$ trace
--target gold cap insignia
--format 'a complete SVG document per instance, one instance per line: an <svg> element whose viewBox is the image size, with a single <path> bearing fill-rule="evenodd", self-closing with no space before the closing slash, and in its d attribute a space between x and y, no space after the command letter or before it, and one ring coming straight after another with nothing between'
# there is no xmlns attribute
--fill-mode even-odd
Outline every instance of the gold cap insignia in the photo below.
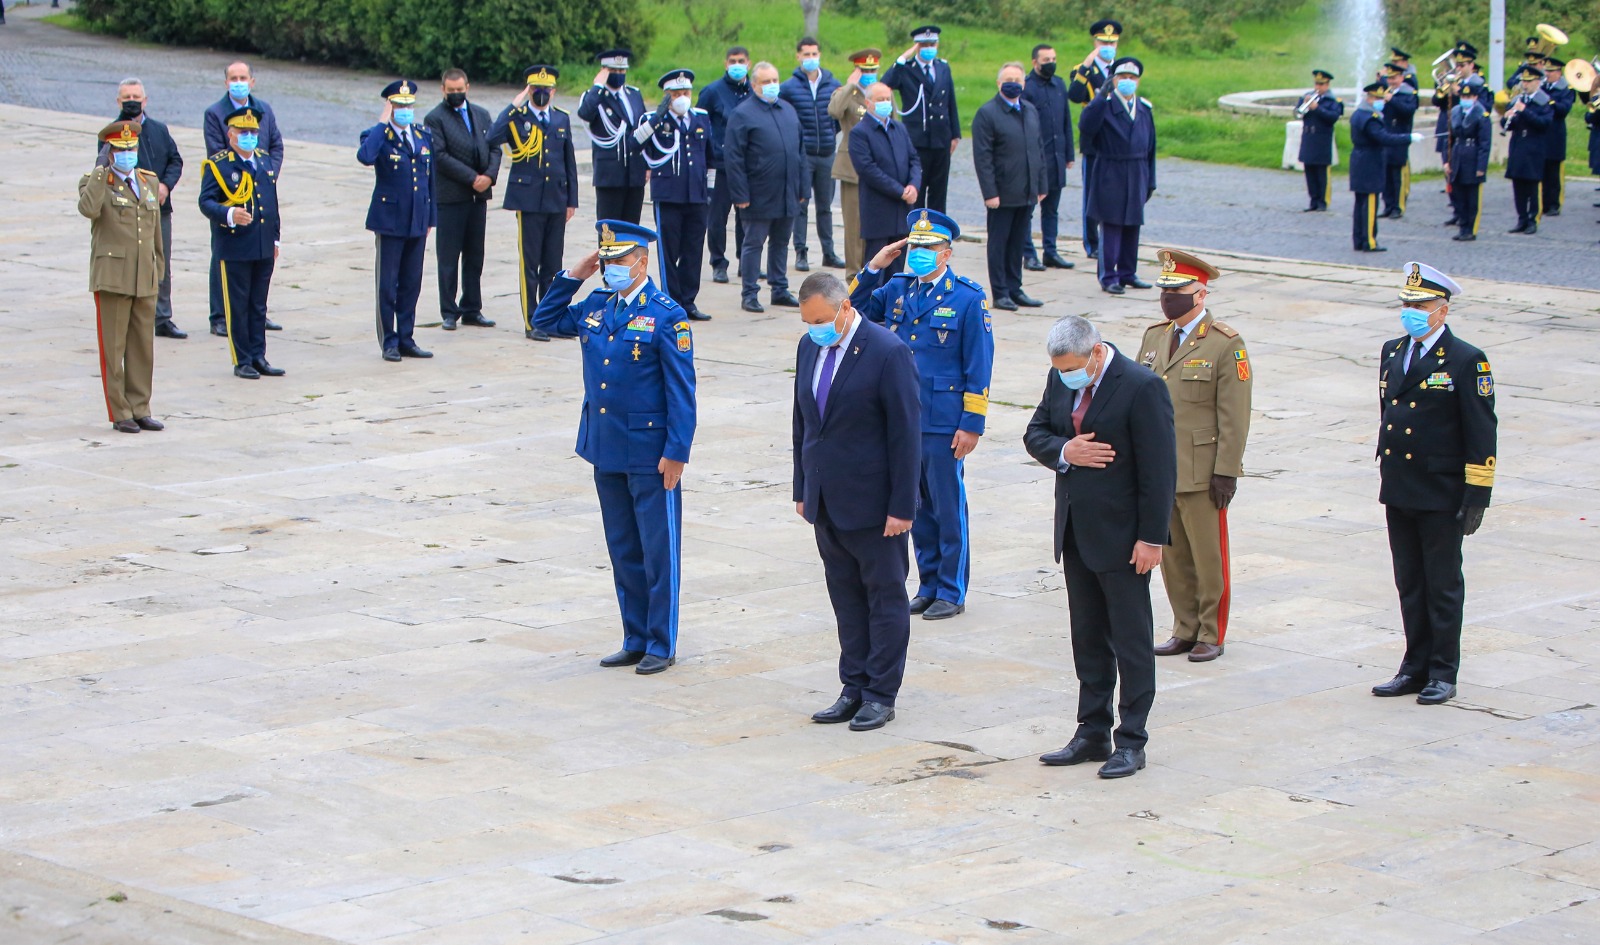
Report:
<svg viewBox="0 0 1600 945"><path fill-rule="evenodd" d="M914 224L913 229L919 232L927 232L933 230L933 225L929 219L927 211L924 210L916 223Z"/></svg>
<svg viewBox="0 0 1600 945"><path fill-rule="evenodd" d="M1163 273L1172 273L1176 271L1177 267L1176 261L1169 251L1163 251L1159 254L1161 259Z"/></svg>
<svg viewBox="0 0 1600 945"><path fill-rule="evenodd" d="M1406 286L1411 287L1420 287L1423 281L1420 272L1420 268L1417 264L1413 264L1409 273L1406 279Z"/></svg>
<svg viewBox="0 0 1600 945"><path fill-rule="evenodd" d="M405 95L414 94L415 89L406 82L402 82L399 89L400 94Z"/></svg>
<svg viewBox="0 0 1600 945"><path fill-rule="evenodd" d="M600 233L602 246L615 245L615 234L608 225L602 225Z"/></svg>
<svg viewBox="0 0 1600 945"><path fill-rule="evenodd" d="M527 80L528 85L539 87L554 87L556 83L556 79L545 69L540 69L529 76Z"/></svg>

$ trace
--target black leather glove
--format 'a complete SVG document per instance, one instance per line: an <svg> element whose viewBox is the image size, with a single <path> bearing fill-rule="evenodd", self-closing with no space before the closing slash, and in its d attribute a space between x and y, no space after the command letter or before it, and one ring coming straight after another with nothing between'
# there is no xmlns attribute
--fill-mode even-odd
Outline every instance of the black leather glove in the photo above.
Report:
<svg viewBox="0 0 1600 945"><path fill-rule="evenodd" d="M1210 480L1209 493L1211 500L1219 510L1227 508L1236 492L1237 486L1236 477L1213 475Z"/></svg>
<svg viewBox="0 0 1600 945"><path fill-rule="evenodd" d="M1466 537L1472 535L1481 527L1485 511L1485 507L1463 506L1457 513L1456 520L1462 523L1463 533Z"/></svg>

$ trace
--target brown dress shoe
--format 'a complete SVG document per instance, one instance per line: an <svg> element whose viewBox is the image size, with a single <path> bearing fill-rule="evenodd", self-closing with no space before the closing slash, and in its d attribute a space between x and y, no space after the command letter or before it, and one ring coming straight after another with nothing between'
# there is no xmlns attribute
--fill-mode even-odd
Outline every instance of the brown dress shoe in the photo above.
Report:
<svg viewBox="0 0 1600 945"><path fill-rule="evenodd" d="M1192 662L1205 662L1215 660L1223 654L1223 646L1204 642L1196 642L1188 656L1188 660Z"/></svg>
<svg viewBox="0 0 1600 945"><path fill-rule="evenodd" d="M1155 647L1154 651L1155 655L1160 656L1176 655L1186 653L1195 648L1197 644L1193 641L1183 640L1174 636L1164 643Z"/></svg>

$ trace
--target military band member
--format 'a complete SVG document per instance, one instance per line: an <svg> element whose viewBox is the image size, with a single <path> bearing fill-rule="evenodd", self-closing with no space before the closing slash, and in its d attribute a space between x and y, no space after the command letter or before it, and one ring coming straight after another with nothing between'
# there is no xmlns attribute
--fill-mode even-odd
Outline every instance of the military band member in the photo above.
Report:
<svg viewBox="0 0 1600 945"><path fill-rule="evenodd" d="M600 661L606 667L632 666L642 676L663 671L674 663L678 633L682 517L680 480L689 456L696 425L695 375L690 324L683 309L659 290L649 279L649 244L657 237L650 230L622 220L599 220L599 249L556 278L534 314L535 325L554 336L580 339L585 392L576 446L577 454L592 465L623 626L622 649ZM582 282L603 268L603 284L580 302L571 302Z"/></svg>
<svg viewBox="0 0 1600 945"><path fill-rule="evenodd" d="M1400 68L1405 81L1410 84L1413 90L1420 90L1417 70L1411 60L1411 55L1398 47L1391 47L1391 62Z"/></svg>
<svg viewBox="0 0 1600 945"><path fill-rule="evenodd" d="M652 121L652 134L644 142L643 158L651 170L650 183L663 257L667 294L683 308L690 319L704 321L712 318L698 310L696 303L701 281L710 194L708 179L712 127L707 112L692 105L694 73L687 69L674 69L665 74L657 81L665 96Z"/></svg>
<svg viewBox="0 0 1600 945"><path fill-rule="evenodd" d="M278 253L281 225L276 187L278 175L269 152L259 148L262 111L248 105L226 116L229 148L211 155L202 168L198 207L211 222L212 267L220 273L228 340L235 376L245 379L285 375L285 371L270 364L266 356L266 311L268 295Z"/></svg>
<svg viewBox="0 0 1600 945"><path fill-rule="evenodd" d="M901 104L899 114L917 152L922 172L922 184L917 206L945 212L951 159L960 142L962 129L950 64L938 56L941 28L932 24L914 29L911 33L913 43L882 76L881 81L899 92Z"/></svg>
<svg viewBox="0 0 1600 945"><path fill-rule="evenodd" d="M640 156L640 140L634 136L647 112L640 89L626 83L632 52L626 49L611 49L599 55L600 68L591 86L583 95L577 110L577 116L588 124L591 143L596 215L602 219L618 219L637 224L641 217L647 169Z"/></svg>
<svg viewBox="0 0 1600 945"><path fill-rule="evenodd" d="M921 379L921 497L911 529L920 585L909 611L930 621L962 614L970 579L970 550L968 505L964 479L964 459L976 448L985 428L994 355L991 321L984 289L977 283L949 269L953 241L961 234L956 222L938 211L913 209L906 218L910 236L884 247L858 276L852 287L851 306L868 320L885 325L910 347ZM905 251L907 271L883 278L890 262Z"/></svg>
<svg viewBox="0 0 1600 945"><path fill-rule="evenodd" d="M1545 80L1541 88L1550 100L1553 112L1551 125L1545 140L1545 160L1541 194L1542 200L1542 215L1559 217L1564 199L1565 183L1564 164L1567 154L1567 118L1576 102L1576 92L1570 88L1563 75L1565 61L1551 57L1543 61Z"/></svg>
<svg viewBox="0 0 1600 945"><path fill-rule="evenodd" d="M515 212L518 230L519 287L525 339L548 342L549 336L533 324L532 314L561 267L566 226L578 207L578 174L570 115L550 101L560 73L555 66L539 64L525 69L525 86L496 119L489 132L490 147L505 146L511 165L502 208Z"/></svg>
<svg viewBox="0 0 1600 945"><path fill-rule="evenodd" d="M420 348L413 339L417 302L420 295L427 238L438 219L433 198L433 170L431 134L415 122L416 84L402 78L388 85L381 94L386 102L378 124L362 132L357 157L360 162L375 169L375 183L365 227L376 235L376 331L384 361L397 362L403 357L432 358L432 353Z"/></svg>
<svg viewBox="0 0 1600 945"><path fill-rule="evenodd" d="M1383 192L1383 218L1399 219L1403 217L1409 195L1410 181L1409 157L1414 118L1419 105L1418 91L1406 82L1403 68L1393 62L1383 65L1383 80L1387 86L1382 116L1385 129L1392 133L1406 136L1405 143L1385 147L1385 184Z"/></svg>
<svg viewBox="0 0 1600 945"><path fill-rule="evenodd" d="M1469 43L1458 43L1453 53L1455 65L1444 82L1436 86L1430 100L1438 112L1435 129L1435 150L1441 157L1441 162L1449 153L1449 112L1460 103L1460 86L1469 76L1480 75L1476 61L1477 49Z"/></svg>
<svg viewBox="0 0 1600 945"><path fill-rule="evenodd" d="M1481 217L1481 189L1485 180L1492 147L1493 133L1487 85L1477 76L1471 76L1462 86L1461 102L1450 114L1451 148L1445 168L1453 211L1452 220L1458 227L1458 233L1452 238L1457 241L1475 241Z"/></svg>
<svg viewBox="0 0 1600 945"><path fill-rule="evenodd" d="M78 184L78 212L91 221L90 289L95 298L100 370L108 416L115 430L126 433L163 429L163 424L151 416L155 311L158 289L166 264L166 250L161 238L159 180L155 173L138 167L139 123L121 119L103 128L98 137L109 148L110 162L83 175Z"/></svg>
<svg viewBox="0 0 1600 945"><path fill-rule="evenodd" d="M1586 107L1584 118L1585 123L1588 129L1588 164L1592 174L1600 175L1600 96L1590 92L1584 96Z"/></svg>
<svg viewBox="0 0 1600 945"><path fill-rule="evenodd" d="M1150 103L1136 93L1143 72L1140 60L1126 56L1112 64L1112 81L1083 108L1080 117L1080 142L1085 150L1092 145L1095 155L1095 169L1087 184L1088 212L1098 219L1103 237L1099 262L1099 281L1104 292L1121 295L1127 287L1146 289L1152 285L1136 275L1137 254L1145 204L1156 189L1156 133Z"/></svg>
<svg viewBox="0 0 1600 945"><path fill-rule="evenodd" d="M1545 144L1554 116L1554 109L1549 96L1542 90L1543 75L1536 66L1524 65L1517 70L1518 87L1500 120L1501 128L1510 135L1507 155L1505 176L1511 180L1518 222L1509 232L1531 235L1537 232L1541 214L1541 189L1545 174Z"/></svg>
<svg viewBox="0 0 1600 945"><path fill-rule="evenodd" d="M1379 386L1380 424L1377 452L1381 475L1380 502L1385 506L1389 540L1406 641L1405 653L1395 678L1372 689L1374 695L1391 697L1417 693L1419 704L1439 704L1455 696L1464 605L1462 538L1478 531L1495 482L1496 424L1492 370L1484 352L1454 336L1445 323L1451 301L1461 288L1446 275L1424 264L1409 262L1400 294L1403 336L1382 346Z"/></svg>
<svg viewBox="0 0 1600 945"><path fill-rule="evenodd" d="M839 185L844 227L844 256L848 272L858 272L865 262L864 241L861 236L860 207L857 173L849 153L850 132L870 110L865 90L877 81L881 52L878 48L869 48L852 53L849 58L855 68L844 83L830 98L828 114L840 124L842 145L836 150L832 172Z"/></svg>
<svg viewBox="0 0 1600 945"><path fill-rule="evenodd" d="M1123 31L1121 23L1111 19L1101 19L1088 28L1094 46L1088 55L1073 71L1068 86L1068 95L1071 102L1085 105L1097 96L1111 78L1111 66L1117 59L1117 46ZM1099 221L1091 215L1089 207L1090 182L1095 162L1093 144L1084 138L1080 110L1078 155L1081 163L1081 178L1083 183L1082 242L1085 255L1092 259L1098 258L1100 246Z"/></svg>
<svg viewBox="0 0 1600 945"><path fill-rule="evenodd" d="M1154 649L1161 656L1188 653L1189 662L1210 662L1223 654L1231 599L1230 560L1227 511L1236 490L1250 423L1252 374L1244 341L1237 331L1215 318L1206 305L1210 281L1221 275L1215 267L1187 253L1163 249L1156 254L1163 268L1157 282L1164 321L1145 330L1139 361L1165 380L1173 403L1177 451L1177 486L1171 522L1171 540L1162 557L1161 572L1175 619L1170 639Z"/></svg>
<svg viewBox="0 0 1600 945"><path fill-rule="evenodd" d="M1303 97L1297 110L1301 115L1302 125L1298 159L1304 167L1309 203L1305 212L1326 212L1331 198L1331 185L1328 172L1333 160L1335 136L1334 127L1344 112L1344 104L1332 93L1331 84L1334 76L1325 70L1317 69L1312 72L1314 83L1313 90Z"/></svg>
<svg viewBox="0 0 1600 945"><path fill-rule="evenodd" d="M1386 148L1403 142L1408 144L1420 139L1420 134L1415 133L1404 135L1388 131L1383 125L1381 113L1385 106L1384 95L1386 87L1384 83L1374 82L1363 88L1363 99L1351 118L1352 153L1350 161L1349 186L1354 196L1353 227L1352 231L1354 250L1368 252L1383 252L1387 249L1377 244L1377 235L1379 214L1378 201L1386 179Z"/></svg>

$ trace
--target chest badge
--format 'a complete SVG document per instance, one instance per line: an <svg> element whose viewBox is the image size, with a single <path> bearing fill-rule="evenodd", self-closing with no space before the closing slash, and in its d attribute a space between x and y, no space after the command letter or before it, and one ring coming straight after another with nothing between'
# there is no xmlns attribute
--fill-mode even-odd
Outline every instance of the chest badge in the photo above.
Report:
<svg viewBox="0 0 1600 945"><path fill-rule="evenodd" d="M636 362L640 361L642 352L639 343L635 342L632 349L632 359Z"/></svg>
<svg viewBox="0 0 1600 945"><path fill-rule="evenodd" d="M946 342L949 334L949 330L938 330L936 333L940 344L944 345Z"/></svg>

